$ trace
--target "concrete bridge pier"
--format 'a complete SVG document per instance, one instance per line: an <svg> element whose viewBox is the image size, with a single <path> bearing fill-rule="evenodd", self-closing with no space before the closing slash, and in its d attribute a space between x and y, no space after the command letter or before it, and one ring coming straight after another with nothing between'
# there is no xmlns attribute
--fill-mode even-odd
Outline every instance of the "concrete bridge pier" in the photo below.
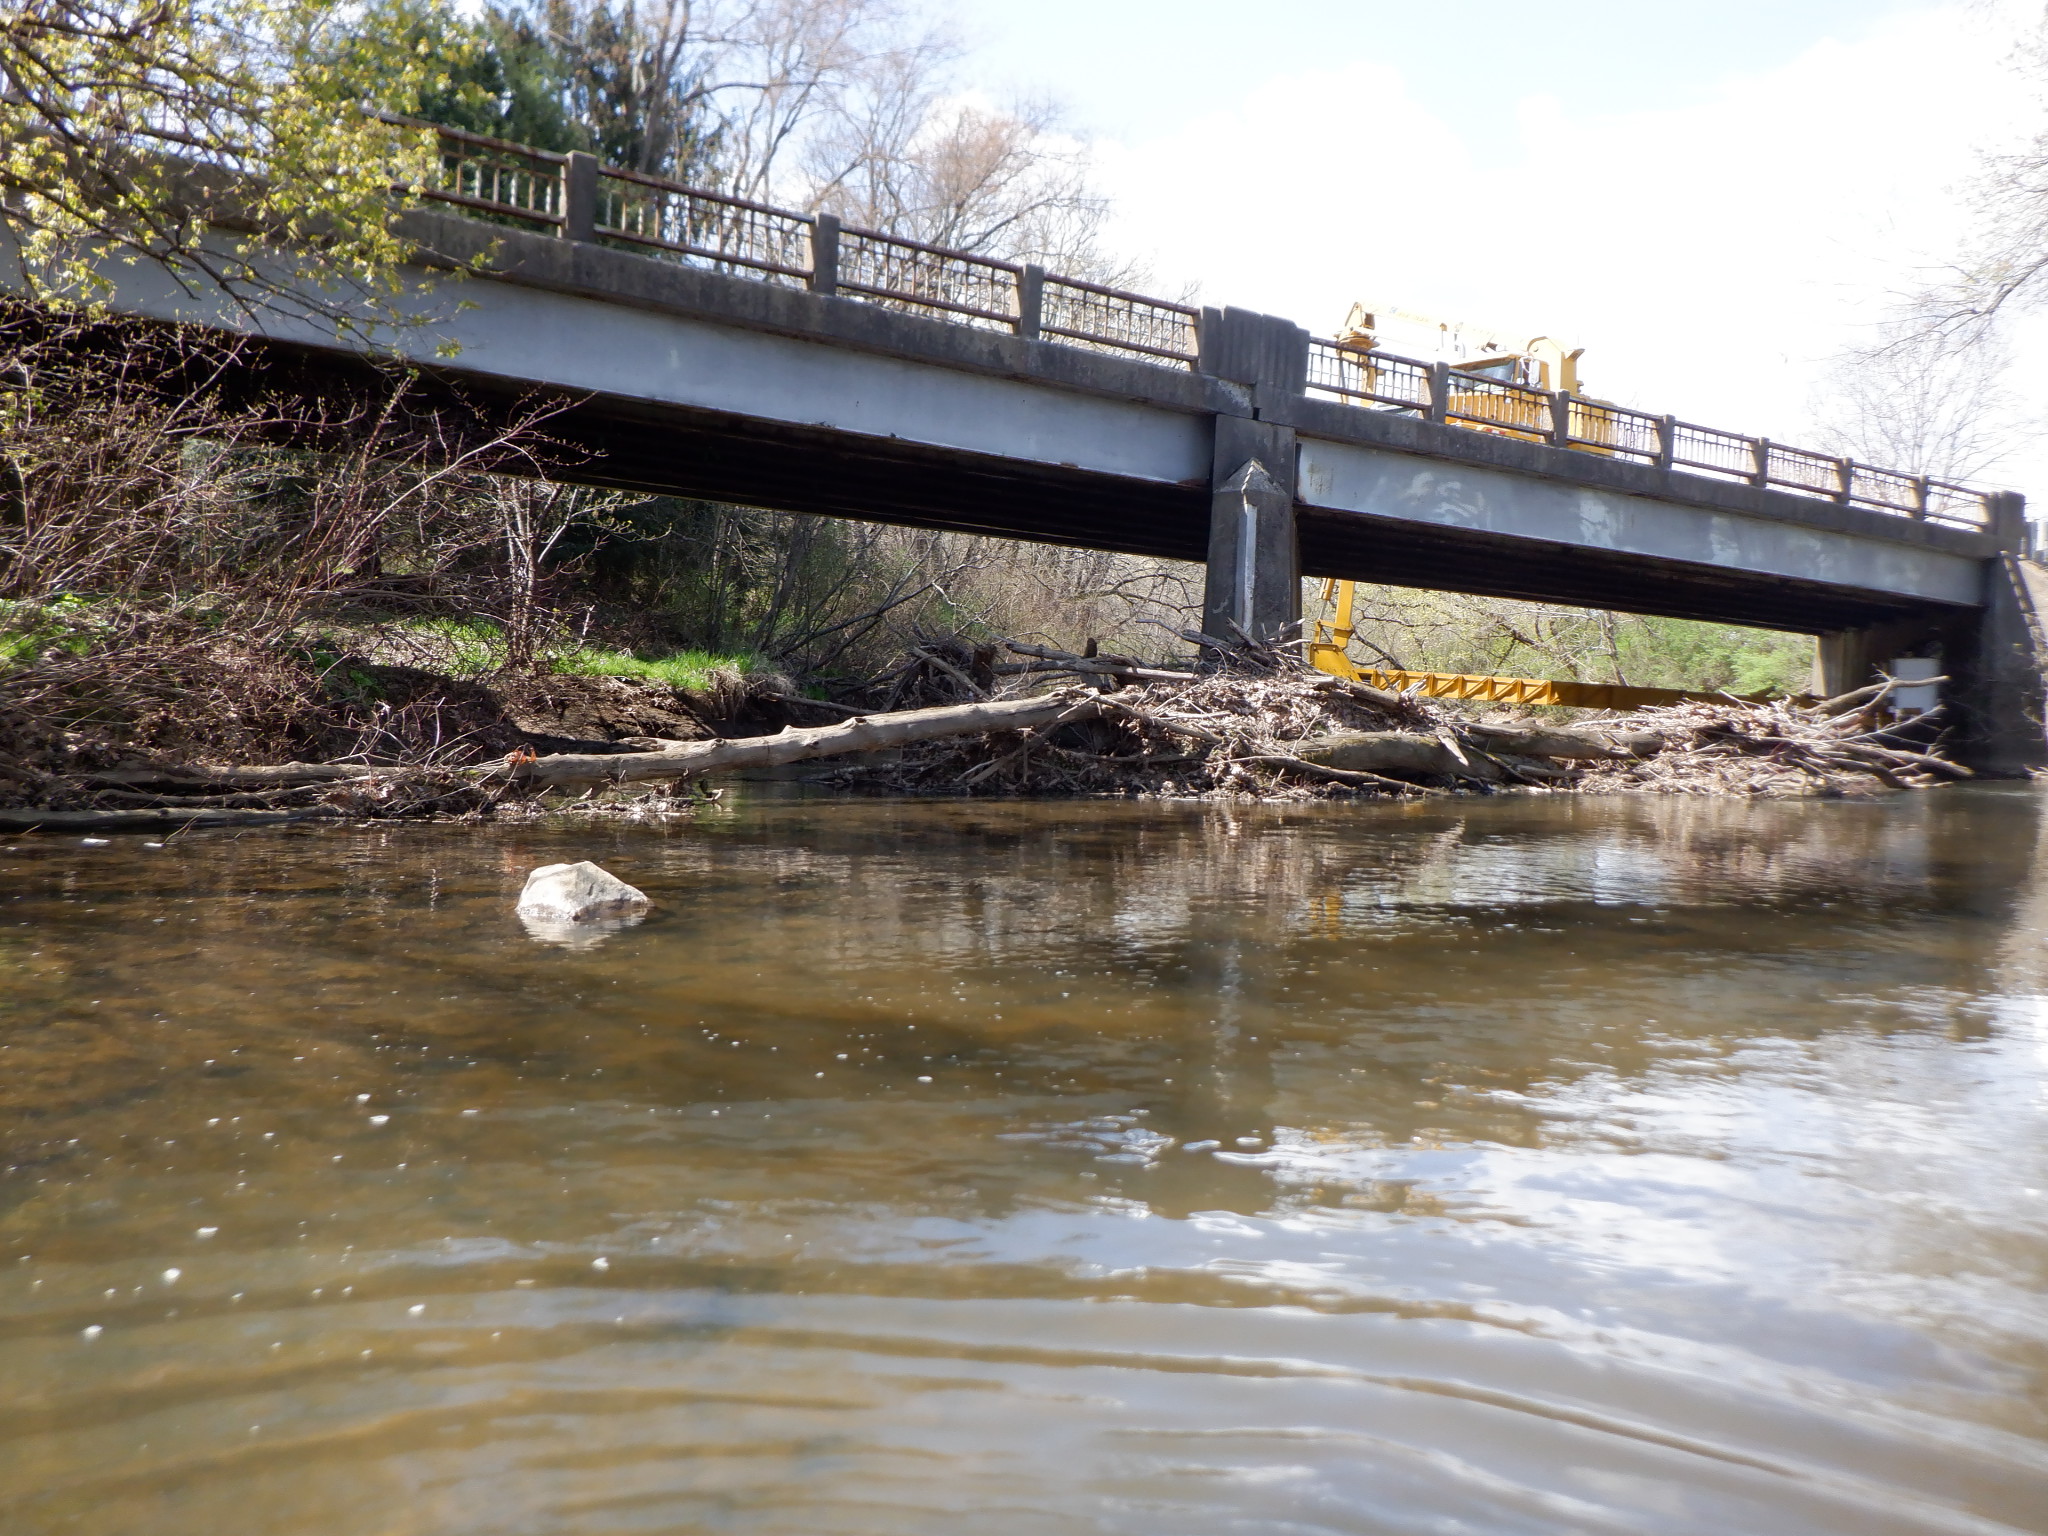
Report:
<svg viewBox="0 0 2048 1536"><path fill-rule="evenodd" d="M1966 636L1952 621L1937 617L1911 617L1858 628L1816 634L1812 692L1819 698L1833 698L1878 680L1889 662L1897 658L1919 655L1941 655L1945 664Z"/></svg>
<svg viewBox="0 0 2048 1536"><path fill-rule="evenodd" d="M1295 434L1291 428L1229 416L1217 417L1202 631L1221 640L1237 641L1241 634L1266 643L1296 638L1301 620L1300 563L1295 516Z"/></svg>

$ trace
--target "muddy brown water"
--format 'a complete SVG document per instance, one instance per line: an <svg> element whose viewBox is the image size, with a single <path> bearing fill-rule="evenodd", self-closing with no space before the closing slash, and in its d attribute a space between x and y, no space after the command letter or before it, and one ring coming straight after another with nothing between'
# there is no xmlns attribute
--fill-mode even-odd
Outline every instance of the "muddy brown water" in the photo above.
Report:
<svg viewBox="0 0 2048 1536"><path fill-rule="evenodd" d="M225 831L172 842L15 839L0 868L0 1532L157 1536L583 1536L587 1533L1857 1533L2048 1531L2048 799L2025 787L1975 787L1864 805L1525 799L1367 807L891 803L747 795L686 825ZM525 869L589 855L654 896L644 923L565 944L510 914Z"/></svg>

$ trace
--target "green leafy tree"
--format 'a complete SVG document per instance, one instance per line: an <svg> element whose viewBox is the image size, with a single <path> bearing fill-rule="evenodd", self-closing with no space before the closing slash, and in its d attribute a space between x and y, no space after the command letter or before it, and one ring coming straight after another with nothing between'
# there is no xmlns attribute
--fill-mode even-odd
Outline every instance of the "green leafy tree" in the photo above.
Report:
<svg viewBox="0 0 2048 1536"><path fill-rule="evenodd" d="M426 46L397 10L361 10L326 0L18 0L0 15L0 200L12 245L11 280L32 299L90 307L103 305L124 265L153 264L191 295L222 295L245 309L293 310L354 328L374 323L402 289L403 241L392 225L392 190L426 184L438 174L435 146L427 135L385 123L366 109L360 82L373 74L387 93L421 99L456 89L447 54Z"/></svg>
<svg viewBox="0 0 2048 1536"><path fill-rule="evenodd" d="M591 150L594 138L571 112L573 69L529 19L488 8L477 17L464 17L441 0L384 0L367 12L367 47L352 33L338 40L340 51L330 67L366 101L385 111L552 151ZM424 66L397 77L388 72L388 55L395 45Z"/></svg>

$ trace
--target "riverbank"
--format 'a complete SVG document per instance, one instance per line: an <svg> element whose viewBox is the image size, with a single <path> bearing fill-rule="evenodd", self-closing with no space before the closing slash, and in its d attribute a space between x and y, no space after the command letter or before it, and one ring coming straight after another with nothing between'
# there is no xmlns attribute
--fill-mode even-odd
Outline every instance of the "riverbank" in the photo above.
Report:
<svg viewBox="0 0 2048 1536"><path fill-rule="evenodd" d="M687 809L710 776L818 762L822 783L910 796L1115 797L1252 800L1477 794L1655 792L1779 799L1852 797L1934 786L1970 775L1942 753L1939 715L1891 719L1884 684L1820 703L1694 702L1567 720L1443 703L1326 676L1275 650L1229 653L1198 670L1014 643L999 664L995 646L922 647L897 670L888 709L803 699L781 684L729 679L721 692L698 694L641 679L532 676L461 685L415 673L406 698L389 691L382 706L418 739L431 724L434 743L409 761L211 762L48 741L42 762L0 759L16 803L0 806L0 826L81 829L542 812L570 799L581 809L631 815Z"/></svg>

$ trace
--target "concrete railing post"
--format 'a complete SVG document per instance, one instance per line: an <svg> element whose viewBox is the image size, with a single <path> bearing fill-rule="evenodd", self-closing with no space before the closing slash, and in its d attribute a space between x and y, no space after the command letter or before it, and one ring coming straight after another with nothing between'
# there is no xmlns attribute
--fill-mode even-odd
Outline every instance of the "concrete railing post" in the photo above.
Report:
<svg viewBox="0 0 2048 1536"><path fill-rule="evenodd" d="M2024 495L2017 492L1993 492L1985 497L1988 517L1988 530L2004 550L2018 552L2024 548L2027 538L2026 504Z"/></svg>
<svg viewBox="0 0 2048 1536"><path fill-rule="evenodd" d="M1659 421L1657 430L1658 436L1657 468L1668 471L1675 466L1677 422L1675 416L1665 415Z"/></svg>
<svg viewBox="0 0 2048 1536"><path fill-rule="evenodd" d="M1275 393L1297 395L1306 393L1309 341L1306 330L1286 320L1242 309L1205 307L1201 312L1198 328L1198 365L1200 372Z"/></svg>
<svg viewBox="0 0 2048 1536"><path fill-rule="evenodd" d="M1758 438L1752 441L1753 468L1751 475L1751 483L1760 487L1768 486L1770 478L1770 440Z"/></svg>
<svg viewBox="0 0 2048 1536"><path fill-rule="evenodd" d="M1037 265L1026 265L1021 271L1018 282L1018 313L1015 332L1020 338L1036 340L1041 337L1043 318L1043 298L1045 270Z"/></svg>
<svg viewBox="0 0 2048 1536"><path fill-rule="evenodd" d="M810 288L813 293L829 296L837 292L840 221L838 217L827 213L819 213L812 219Z"/></svg>
<svg viewBox="0 0 2048 1536"><path fill-rule="evenodd" d="M1564 391L1555 391L1550 398L1551 433L1551 443L1558 448L1569 448L1571 444L1571 395Z"/></svg>
<svg viewBox="0 0 2048 1536"><path fill-rule="evenodd" d="M1855 463L1853 459L1845 456L1837 460L1838 487L1834 499L1845 506L1853 500Z"/></svg>
<svg viewBox="0 0 2048 1536"><path fill-rule="evenodd" d="M1431 363L1429 375L1429 402L1427 410L1427 420L1443 424L1448 418L1450 367L1445 361Z"/></svg>
<svg viewBox="0 0 2048 1536"><path fill-rule="evenodd" d="M1923 520L1927 517L1930 495L1930 477L1924 474L1913 476L1914 504L1910 514L1915 520Z"/></svg>
<svg viewBox="0 0 2048 1536"><path fill-rule="evenodd" d="M595 240L600 168L600 161L592 154L572 151L568 154L563 173L563 221L560 230L562 238L587 242Z"/></svg>

